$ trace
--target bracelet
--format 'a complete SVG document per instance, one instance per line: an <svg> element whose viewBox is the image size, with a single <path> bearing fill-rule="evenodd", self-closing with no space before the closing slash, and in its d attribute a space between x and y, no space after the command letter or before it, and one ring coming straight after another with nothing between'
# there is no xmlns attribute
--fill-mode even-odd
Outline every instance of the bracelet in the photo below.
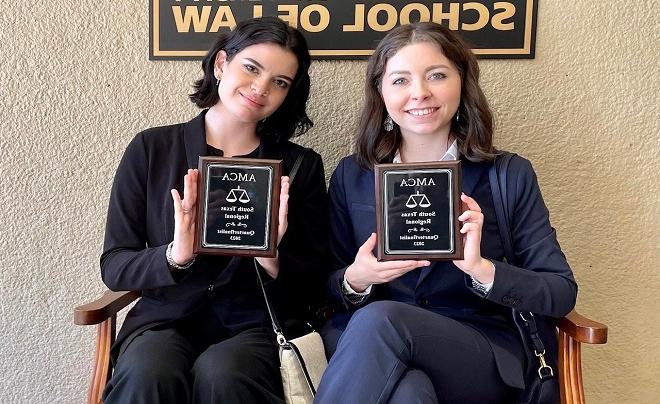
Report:
<svg viewBox="0 0 660 404"><path fill-rule="evenodd" d="M173 270L182 270L190 268L194 263L196 257L193 257L190 261L183 265L179 265L173 260L172 255L173 242L170 242L166 250L166 259L168 264L172 269Z"/></svg>
<svg viewBox="0 0 660 404"><path fill-rule="evenodd" d="M489 284L484 284L474 278L474 277L470 276L471 280L472 287L483 297L487 296L491 289L493 284L493 281ZM487 260L490 264L495 271L496 269L495 265L491 260Z"/></svg>

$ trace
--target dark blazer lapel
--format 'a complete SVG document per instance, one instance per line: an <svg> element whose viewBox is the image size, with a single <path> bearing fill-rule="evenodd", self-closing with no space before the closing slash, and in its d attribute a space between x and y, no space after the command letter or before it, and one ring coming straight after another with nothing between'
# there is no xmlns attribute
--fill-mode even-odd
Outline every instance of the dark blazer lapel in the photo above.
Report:
<svg viewBox="0 0 660 404"><path fill-rule="evenodd" d="M199 156L207 155L207 146L205 132L205 122L204 118L207 111L205 109L196 117L190 121L184 124L184 142L188 168L198 168Z"/></svg>
<svg viewBox="0 0 660 404"><path fill-rule="evenodd" d="M486 171L488 164L480 163L474 163L461 157L462 178L461 191L470 197L476 185L481 177ZM435 268L439 266L438 264L432 264L431 266L422 268L417 284L418 289L421 284Z"/></svg>
<svg viewBox="0 0 660 404"><path fill-rule="evenodd" d="M284 158L283 153L279 144L270 140L265 137L262 137L259 147L258 154L258 158L263 159L274 159L276 160Z"/></svg>

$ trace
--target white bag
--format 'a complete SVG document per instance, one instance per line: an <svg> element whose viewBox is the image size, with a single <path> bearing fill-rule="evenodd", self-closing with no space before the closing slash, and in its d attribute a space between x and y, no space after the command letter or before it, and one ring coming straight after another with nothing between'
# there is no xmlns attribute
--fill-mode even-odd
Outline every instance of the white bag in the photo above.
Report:
<svg viewBox="0 0 660 404"><path fill-rule="evenodd" d="M280 345L280 367L284 391L285 400L287 404L312 404L317 389L322 375L327 366L327 362L321 337L317 332L312 332L301 337L292 340ZM301 361L296 353L296 348L300 355Z"/></svg>

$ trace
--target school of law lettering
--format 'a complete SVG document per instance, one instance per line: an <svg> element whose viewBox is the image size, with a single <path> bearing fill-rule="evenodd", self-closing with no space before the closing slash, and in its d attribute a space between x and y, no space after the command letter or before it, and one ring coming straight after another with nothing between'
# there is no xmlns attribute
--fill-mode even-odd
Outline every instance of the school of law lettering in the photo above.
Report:
<svg viewBox="0 0 660 404"><path fill-rule="evenodd" d="M450 171L446 169L402 171L390 171L385 174L385 208L384 212L385 228L385 252L389 254L449 253L454 251L453 238L453 224L452 217L453 209L451 195L451 179Z"/></svg>
<svg viewBox="0 0 660 404"><path fill-rule="evenodd" d="M269 232L268 222L271 180L269 167L235 166L223 164L210 164L208 168L207 183L208 195L205 201L204 239L202 243L204 247L233 248L267 249Z"/></svg>
<svg viewBox="0 0 660 404"><path fill-rule="evenodd" d="M356 1L290 0L286 1L228 0L151 0L151 59L179 59L202 58L220 31L232 29L238 21L261 16L276 16L301 30L307 39L313 56L323 58L357 58L370 56L374 46L388 31L397 26L419 21L434 21L461 33L473 46L476 54L486 57L502 57L533 58L536 5L537 0L480 1L390 1L374 0Z"/></svg>

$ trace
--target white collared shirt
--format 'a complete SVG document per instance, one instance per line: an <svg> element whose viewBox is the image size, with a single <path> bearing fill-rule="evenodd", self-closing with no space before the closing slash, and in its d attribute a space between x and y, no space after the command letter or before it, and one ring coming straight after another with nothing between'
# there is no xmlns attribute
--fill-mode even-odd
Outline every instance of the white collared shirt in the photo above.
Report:
<svg viewBox="0 0 660 404"><path fill-rule="evenodd" d="M357 292L351 288L346 279L344 274L343 284L343 288L348 298L353 297L352 301L358 304L362 302L371 292L373 284L371 285L363 292ZM445 161L458 160L459 155L456 138L439 161ZM483 287L486 295L492 288L494 282L484 284L471 277L474 282ZM399 150L397 150L392 162L397 164L402 162L401 159Z"/></svg>
<svg viewBox="0 0 660 404"><path fill-rule="evenodd" d="M458 160L458 154L459 156L457 145L457 140L455 139L449 147L445 153L439 161L445 161ZM397 150L393 159L392 163L402 163L399 150Z"/></svg>

